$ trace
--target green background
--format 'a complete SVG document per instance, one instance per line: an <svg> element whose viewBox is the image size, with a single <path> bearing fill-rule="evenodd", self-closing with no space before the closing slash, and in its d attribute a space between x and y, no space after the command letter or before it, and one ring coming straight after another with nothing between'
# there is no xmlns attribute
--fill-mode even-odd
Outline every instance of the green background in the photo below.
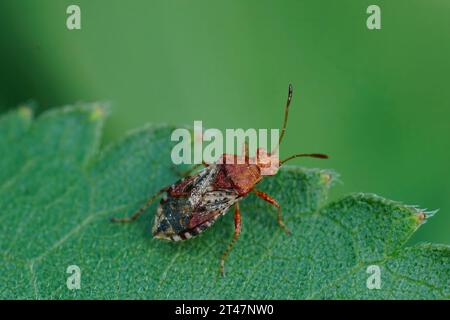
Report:
<svg viewBox="0 0 450 320"><path fill-rule="evenodd" d="M286 139L281 149L282 157L296 152L323 152L332 156L327 162L311 159L295 160L307 166L332 168L339 172L344 183L333 190L333 199L349 192L373 192L389 198L431 209L440 209L439 213L417 232L412 241L450 242L450 92L449 88L450 60L450 2L445 0L346 1L236 1L109 1L0 0L0 109L5 111L31 99L37 103L37 113L48 108L83 101L110 101L113 111L105 129L104 143L119 138L125 131L148 123L192 124L194 120L203 120L204 127L227 128L275 128L280 127L288 82L294 83L294 97ZM371 4L379 4L382 12L382 30L369 31L366 27L366 8ZM70 3L81 6L82 30L69 31L66 27L66 8Z"/></svg>

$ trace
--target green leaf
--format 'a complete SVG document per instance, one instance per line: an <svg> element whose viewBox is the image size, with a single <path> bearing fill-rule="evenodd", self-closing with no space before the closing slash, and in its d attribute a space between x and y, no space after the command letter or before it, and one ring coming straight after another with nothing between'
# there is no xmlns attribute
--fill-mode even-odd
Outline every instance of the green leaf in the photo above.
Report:
<svg viewBox="0 0 450 320"><path fill-rule="evenodd" d="M353 194L331 204L325 204L329 188L337 178L333 171L292 167L282 168L276 176L266 178L259 187L277 199L282 205L285 221L293 233L288 237L276 223L276 210L251 195L243 200L241 206L243 225L241 237L227 260L225 277L219 276L219 258L233 235L233 216L228 214L197 238L181 243L168 243L153 239L150 232L155 206L151 207L137 222L125 225L109 223L109 217L129 215L156 191L178 179L170 162L170 126L151 126L132 132L119 142L99 151L100 131L107 112L103 106L93 104L68 107L48 112L33 120L30 109L23 107L0 118L0 262L0 298L190 298L194 299L217 298L319 299L326 298L450 298L450 250L448 245L423 244L405 248L405 243L420 225L426 221L428 214L422 210L368 194ZM71 265L78 265L81 271L81 289L69 290L66 283L69 275L66 270ZM368 267L373 265L380 269L381 289L368 289Z"/></svg>

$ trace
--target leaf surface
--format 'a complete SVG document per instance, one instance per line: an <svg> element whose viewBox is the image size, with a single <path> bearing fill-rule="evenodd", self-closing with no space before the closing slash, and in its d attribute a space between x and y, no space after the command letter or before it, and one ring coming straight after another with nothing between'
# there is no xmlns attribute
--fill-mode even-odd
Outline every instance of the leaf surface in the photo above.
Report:
<svg viewBox="0 0 450 320"><path fill-rule="evenodd" d="M326 204L327 194L337 175L331 171L290 166L282 169L275 177L266 178L258 188L273 196L282 205L285 222L293 233L289 237L276 224L276 210L252 195L244 199L241 206L243 225L241 236L226 262L226 277L219 276L219 259L233 235L233 214L226 215L199 237L182 243L169 243L152 239L150 231L155 209L155 204L134 224L110 224L109 217L128 215L141 206L151 194L179 179L171 164L170 126L149 126L130 133L120 141L100 151L99 146L102 125L107 113L102 106L94 104L66 107L48 112L33 120L30 109L23 107L0 117L0 265L0 298L91 298L108 299L139 298L162 299L229 299L233 298L296 299L350 298L363 299L450 298L450 250L448 245L424 244L406 247L405 243L420 225L426 221L428 214L422 210L370 194L352 194L334 203ZM81 269L81 289L69 290L67 286L67 267L75 264ZM370 266L376 266L380 272L380 289L369 289L367 283L373 272Z"/></svg>

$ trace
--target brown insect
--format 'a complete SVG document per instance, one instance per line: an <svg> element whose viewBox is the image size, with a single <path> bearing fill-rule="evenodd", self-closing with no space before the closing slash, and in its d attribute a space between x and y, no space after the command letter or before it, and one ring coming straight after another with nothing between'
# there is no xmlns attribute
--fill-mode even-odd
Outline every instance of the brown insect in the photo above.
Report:
<svg viewBox="0 0 450 320"><path fill-rule="evenodd" d="M157 198L164 193L157 211L152 231L155 238L173 241L187 240L201 233L208 228L221 216L225 214L230 207L234 205L234 237L222 255L220 263L220 271L223 276L225 259L232 249L240 234L241 228L241 216L238 202L251 192L278 209L277 222L286 233L290 234L289 230L283 222L281 206L277 201L267 194L255 188L264 176L260 173L265 168L265 175L276 175L276 170L267 174L267 168L278 167L290 160L299 157L329 158L323 154L295 154L281 161L274 155L261 148L257 150L256 159L249 157L247 144L243 156L224 154L220 157L220 161L210 164L203 163L204 169L194 174L189 175L200 166L194 166L186 173L184 178L172 185L164 188L148 199L144 206L129 217L123 218L111 218L115 222L130 222L136 220L150 205ZM289 108L292 98L293 87L290 83L285 110L285 115L281 134L276 149L281 144L286 130ZM240 157L244 157L243 161L238 162Z"/></svg>

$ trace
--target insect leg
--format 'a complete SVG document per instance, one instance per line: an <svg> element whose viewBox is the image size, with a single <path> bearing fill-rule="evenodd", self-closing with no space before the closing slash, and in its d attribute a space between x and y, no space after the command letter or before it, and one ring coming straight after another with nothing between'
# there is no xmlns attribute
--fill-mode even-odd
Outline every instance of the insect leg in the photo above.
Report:
<svg viewBox="0 0 450 320"><path fill-rule="evenodd" d="M222 276L224 276L224 268L225 260L228 255L232 249L240 234L241 228L241 217L240 213L239 204L235 202L234 208L235 206L234 219L234 223L235 225L233 238L231 242L229 244L227 248L224 252L221 258L220 265L220 271Z"/></svg>
<svg viewBox="0 0 450 320"><path fill-rule="evenodd" d="M282 214L281 206L279 205L277 201L267 194L261 191L255 190L254 191L254 192L257 196L276 207L278 209L277 216L277 221L281 228L290 236L291 232L286 226L283 221Z"/></svg>
<svg viewBox="0 0 450 320"><path fill-rule="evenodd" d="M248 163L249 153L249 146L248 141L245 141L242 148L242 156L245 157L245 162Z"/></svg>
<svg viewBox="0 0 450 320"><path fill-rule="evenodd" d="M112 223L113 222L131 222L136 220L139 216L143 214L146 209L152 204L155 199L162 194L162 193L167 191L167 187L159 191L148 199L146 203L139 209L130 216L129 217L119 218L115 217L111 218Z"/></svg>

